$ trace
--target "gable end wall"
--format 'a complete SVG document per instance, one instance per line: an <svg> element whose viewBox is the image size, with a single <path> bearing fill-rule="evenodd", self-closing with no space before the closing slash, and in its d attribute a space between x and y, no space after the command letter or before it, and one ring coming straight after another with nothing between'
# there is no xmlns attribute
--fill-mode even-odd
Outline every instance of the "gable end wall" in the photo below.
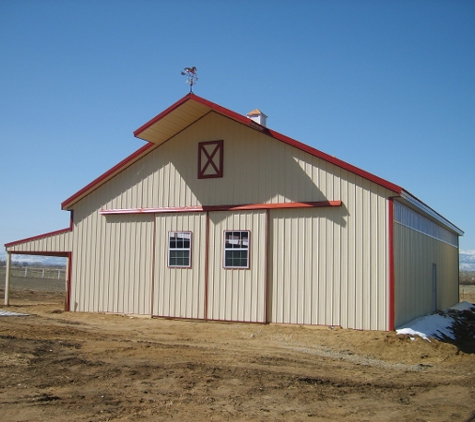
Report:
<svg viewBox="0 0 475 422"><path fill-rule="evenodd" d="M72 286L72 309L87 311L101 311L149 314L154 272L158 272L153 252L159 239L154 237L154 217L138 216L125 218L100 216L101 209L180 207L204 205L259 204L342 200L343 206L292 214L292 210L271 212L271 233L275 248L279 247L285 224L290 223L286 245L300 244L302 231L313 234L305 240L309 246L301 256L306 266L290 265L288 271L289 283L297 283L291 291L300 292L286 303L273 299L274 306L268 316L268 321L299 323L305 314L304 323L322 324L365 329L387 329L389 309L388 274L388 198L395 193L350 172L212 112L139 160L75 204ZM224 173L222 178L198 179L198 142L224 140ZM291 303L299 303L310 290L314 301L297 310ZM144 298L126 299L130 291L140 291ZM302 285L298 285L302 268L309 269ZM271 266L268 273L276 275L280 269Z"/></svg>

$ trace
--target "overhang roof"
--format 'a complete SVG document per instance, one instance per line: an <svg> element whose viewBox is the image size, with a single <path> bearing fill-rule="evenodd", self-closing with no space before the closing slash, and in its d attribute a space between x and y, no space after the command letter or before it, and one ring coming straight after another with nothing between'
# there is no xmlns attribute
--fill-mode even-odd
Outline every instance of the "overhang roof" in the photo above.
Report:
<svg viewBox="0 0 475 422"><path fill-rule="evenodd" d="M405 190L397 185L330 155L272 130L255 122L251 119L198 96L193 93L189 93L135 131L134 136L144 140L148 143L66 200L62 204L62 209L71 209L75 203L136 161L156 147L162 144L200 119L210 112L215 112L256 130L277 140L299 149L377 184L394 192L398 195L402 195ZM445 222L453 229L453 225L442 217Z"/></svg>

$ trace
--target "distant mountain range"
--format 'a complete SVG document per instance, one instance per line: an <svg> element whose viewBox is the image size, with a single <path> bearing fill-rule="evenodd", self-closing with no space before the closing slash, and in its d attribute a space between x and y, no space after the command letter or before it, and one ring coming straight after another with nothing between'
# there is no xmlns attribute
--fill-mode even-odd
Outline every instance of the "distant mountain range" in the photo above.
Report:
<svg viewBox="0 0 475 422"><path fill-rule="evenodd" d="M21 265L22 264L44 266L66 266L66 259L59 257L50 257L34 255L13 255L13 262ZM459 255L460 257L459 262L459 266L460 270L465 271L475 271L475 250L467 250L463 251L461 250ZM0 260L6 260L6 252L0 252Z"/></svg>
<svg viewBox="0 0 475 422"><path fill-rule="evenodd" d="M62 266L66 266L66 258L58 257L53 257L34 255L26 255L14 254L12 257L12 262L18 264L45 266L47 267ZM6 252L0 252L0 260L6 260L6 256L7 256Z"/></svg>
<svg viewBox="0 0 475 422"><path fill-rule="evenodd" d="M461 250L459 254L459 266L460 270L465 271L475 271L475 250L469 250L463 251Z"/></svg>

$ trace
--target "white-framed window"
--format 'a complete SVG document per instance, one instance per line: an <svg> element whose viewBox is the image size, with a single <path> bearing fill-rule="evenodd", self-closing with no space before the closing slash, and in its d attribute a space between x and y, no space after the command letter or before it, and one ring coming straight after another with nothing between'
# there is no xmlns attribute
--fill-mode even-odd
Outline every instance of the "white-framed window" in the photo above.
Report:
<svg viewBox="0 0 475 422"><path fill-rule="evenodd" d="M234 268L241 269L245 269L249 268L249 255L250 235L250 231L224 231L224 260L223 264L224 268L232 269Z"/></svg>
<svg viewBox="0 0 475 422"><path fill-rule="evenodd" d="M176 231L168 233L168 266L176 268L191 268L191 237L192 233L188 231Z"/></svg>

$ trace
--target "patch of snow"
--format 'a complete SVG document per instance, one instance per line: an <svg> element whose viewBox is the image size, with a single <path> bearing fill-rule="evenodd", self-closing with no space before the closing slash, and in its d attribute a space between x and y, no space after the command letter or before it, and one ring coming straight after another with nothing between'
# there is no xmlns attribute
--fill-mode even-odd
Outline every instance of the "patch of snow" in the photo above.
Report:
<svg viewBox="0 0 475 422"><path fill-rule="evenodd" d="M452 326L454 319L447 315L441 315L437 313L431 315L418 318L412 321L401 328L395 331L399 334L407 334L411 336L418 336L426 340L430 341L429 337L435 338L439 338L443 335L453 339L455 338L450 327Z"/></svg>
<svg viewBox="0 0 475 422"><path fill-rule="evenodd" d="M465 301L457 304L450 308L451 309L457 310L460 311L469 310L473 310L475 307L473 304L467 301Z"/></svg>
<svg viewBox="0 0 475 422"><path fill-rule="evenodd" d="M417 331L411 328L402 328L395 331L399 334L403 334L411 336L411 340L414 340L416 335L430 342L430 339L425 333Z"/></svg>
<svg viewBox="0 0 475 422"><path fill-rule="evenodd" d="M405 334L411 336L412 340L416 335L426 340L430 341L430 337L438 339L441 339L445 337L455 340L455 336L452 330L452 327L459 316L464 311L470 311L475 312L475 305L474 305L466 301L458 303L449 309L434 314L418 318L402 326L395 331L399 334Z"/></svg>
<svg viewBox="0 0 475 422"><path fill-rule="evenodd" d="M30 316L27 314L14 312L2 309L0 309L0 317L15 316Z"/></svg>

